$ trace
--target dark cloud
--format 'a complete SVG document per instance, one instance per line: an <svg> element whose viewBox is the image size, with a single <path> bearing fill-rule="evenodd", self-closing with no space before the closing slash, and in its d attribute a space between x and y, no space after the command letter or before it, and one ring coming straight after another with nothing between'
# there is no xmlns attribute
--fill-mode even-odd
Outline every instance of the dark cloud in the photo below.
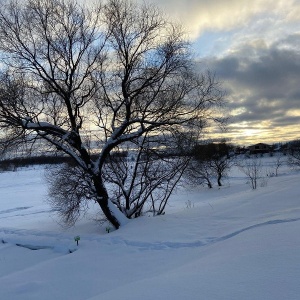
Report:
<svg viewBox="0 0 300 300"><path fill-rule="evenodd" d="M300 53L294 50L286 49L271 48L259 50L255 49L256 55L250 55L243 48L238 53L232 54L224 58L216 60L212 65L219 77L224 81L230 81L230 85L232 85L252 91L253 96L260 98L272 99L289 97L293 95L293 94L298 95L300 91L298 83L298 79L300 75Z"/></svg>
<svg viewBox="0 0 300 300"><path fill-rule="evenodd" d="M288 117L279 117L274 120L274 125L278 126L276 127L283 126L287 126L299 124L300 126L300 116L290 116Z"/></svg>
<svg viewBox="0 0 300 300"><path fill-rule="evenodd" d="M275 129L280 126L285 126L287 132L289 126L300 123L300 34L294 34L268 46L259 47L255 44L245 44L237 50L221 58L210 60L210 66L216 73L227 90L229 110L235 115L232 119L233 122L248 122L249 128L254 124L270 121L271 127Z"/></svg>

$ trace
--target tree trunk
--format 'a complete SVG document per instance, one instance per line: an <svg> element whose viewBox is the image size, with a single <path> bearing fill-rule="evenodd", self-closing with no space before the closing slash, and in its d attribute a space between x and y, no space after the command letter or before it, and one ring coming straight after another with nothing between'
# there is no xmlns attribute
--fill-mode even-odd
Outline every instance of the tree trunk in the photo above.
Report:
<svg viewBox="0 0 300 300"><path fill-rule="evenodd" d="M212 186L212 185L209 179L207 178L206 177L208 188L210 188L211 190Z"/></svg>
<svg viewBox="0 0 300 300"><path fill-rule="evenodd" d="M97 202L100 206L102 210L102 211L110 223L117 229L119 228L121 224L120 223L116 217L112 212L109 207L108 202L108 196L103 197L103 195Z"/></svg>
<svg viewBox="0 0 300 300"><path fill-rule="evenodd" d="M109 207L109 199L107 191L104 185L99 178L95 177L93 179L94 184L97 194L97 202L101 208L102 211L110 223L117 229L121 226L120 222L117 218L113 213Z"/></svg>
<svg viewBox="0 0 300 300"><path fill-rule="evenodd" d="M218 174L218 180L217 178L218 186L222 186L221 180L222 176L221 174Z"/></svg>

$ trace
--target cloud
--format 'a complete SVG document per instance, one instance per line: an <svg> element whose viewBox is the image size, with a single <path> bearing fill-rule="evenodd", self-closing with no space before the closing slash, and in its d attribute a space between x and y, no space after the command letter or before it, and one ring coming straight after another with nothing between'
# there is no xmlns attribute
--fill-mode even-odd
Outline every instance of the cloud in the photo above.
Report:
<svg viewBox="0 0 300 300"><path fill-rule="evenodd" d="M151 0L161 7L169 14L184 24L187 29L190 33L192 38L196 39L199 35L208 30L217 31L225 31L232 30L238 27L245 26L251 20L257 16L261 17L263 14L276 16L276 18L283 20L287 22L294 21L299 21L300 13L292 13L295 11L300 11L300 3L296 0L251 0L253 1L245 0L184 0Z"/></svg>
<svg viewBox="0 0 300 300"><path fill-rule="evenodd" d="M300 90L299 86L300 70L300 0L294 0L188 0L150 0L145 2L153 3L164 10L168 16L182 24L190 35L196 55L203 62L199 68L205 69L206 66L216 72L227 91L228 109L232 114L231 123L227 134L235 141L242 139L249 143L260 139L264 141L283 140L299 137L300 109ZM141 4L145 0L135 0ZM217 129L216 134L220 134Z"/></svg>
<svg viewBox="0 0 300 300"><path fill-rule="evenodd" d="M300 44L300 33L298 34L292 34L267 46L266 43L245 43L234 50L227 55L217 58L210 58L208 64L216 73L227 90L228 106L233 115L232 120L232 130L236 124L239 124L235 130L241 127L242 122L247 129L260 128L261 132L268 130L269 137L277 135L284 138L283 128L286 132L291 131L296 134L295 128L291 129L295 124L300 124L300 87L299 83L300 73L300 49L295 46Z"/></svg>

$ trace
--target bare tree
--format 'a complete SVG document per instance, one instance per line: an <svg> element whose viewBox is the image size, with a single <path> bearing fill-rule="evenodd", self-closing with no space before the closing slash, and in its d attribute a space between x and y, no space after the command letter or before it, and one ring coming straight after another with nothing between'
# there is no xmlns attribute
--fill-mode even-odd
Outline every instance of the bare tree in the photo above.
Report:
<svg viewBox="0 0 300 300"><path fill-rule="evenodd" d="M215 176L217 179L218 186L222 186L222 180L227 174L233 164L233 160L230 156L230 145L226 144L226 142L216 143L212 143L201 144L197 144L193 147L192 154L193 159L191 161L188 168L188 176L193 182L193 177L201 183L204 182L208 185L209 188L212 188L212 180Z"/></svg>
<svg viewBox="0 0 300 300"><path fill-rule="evenodd" d="M238 164L237 164L241 171L246 175L250 182L252 189L256 189L257 188L258 180L261 179L262 171L262 163L260 159L256 157L253 157L253 158L242 160L244 161L239 161Z"/></svg>
<svg viewBox="0 0 300 300"><path fill-rule="evenodd" d="M298 140L296 140L289 143L287 152L288 156L288 163L290 167L295 168L299 168L300 166L300 141Z"/></svg>
<svg viewBox="0 0 300 300"><path fill-rule="evenodd" d="M146 213L151 213L156 216L163 213L168 200L170 196L180 179L184 171L190 157L168 154L165 149L156 149L149 144L153 137L144 136L140 139L139 146L134 152L131 152L129 157L122 157L112 158L106 165L105 177L114 196L112 202L129 218L136 217Z"/></svg>
<svg viewBox="0 0 300 300"><path fill-rule="evenodd" d="M283 154L282 153L278 153L275 157L274 165L275 169L275 174L276 178L278 176L279 168L286 163L286 160Z"/></svg>
<svg viewBox="0 0 300 300"><path fill-rule="evenodd" d="M125 199L124 206L116 194L109 195L107 180L113 180L108 167L111 163L111 154L127 143L153 136L167 136L188 131L194 126L204 127L206 121L216 119L214 108L222 103L222 94L216 81L210 74L198 75L192 62L188 45L185 41L184 34L179 27L166 21L158 10L150 5L139 6L129 1L110 0L96 7L88 8L70 0L28 0L19 4L15 0L3 5L0 10L0 40L1 62L5 69L2 73L0 87L0 125L5 138L3 149L13 145L49 145L52 151L62 152L72 158L75 165L74 172L64 178L64 184L61 185L62 173L53 174L52 184L61 190L60 199L68 201L64 210L68 220L73 220L84 201L91 199L99 204L107 219L117 228L121 225L117 209L129 217L136 192L130 192L130 200L126 199L125 188L122 192ZM142 176L143 180L156 174L155 165L149 163ZM141 146L138 141L135 148L149 154L151 144ZM162 187L158 177L153 187L149 190ZM163 142L158 140L156 148L163 146ZM128 172L129 165L124 165L124 173ZM76 185L76 178L81 178L80 184ZM152 191L149 196L155 200ZM161 175L165 172L161 170L157 173ZM154 170L149 176L150 167ZM83 187L83 191L78 191L79 187Z"/></svg>
<svg viewBox="0 0 300 300"><path fill-rule="evenodd" d="M83 213L87 210L89 200L94 200L93 183L91 176L81 168L72 164L63 164L62 166L50 167L46 168L46 178L49 185L49 189L48 193L49 197L49 202L51 205L53 210L57 212L64 224L68 226L72 226L80 216Z"/></svg>
<svg viewBox="0 0 300 300"><path fill-rule="evenodd" d="M211 170L216 174L218 186L222 186L222 179L228 175L228 171L229 171L233 164L233 160L231 156L230 155L230 145L226 144L226 142L223 142L219 143L214 143L209 145L210 153L211 153L209 159L208 159Z"/></svg>
<svg viewBox="0 0 300 300"><path fill-rule="evenodd" d="M300 151L294 151L288 154L288 164L293 168L299 168L300 166Z"/></svg>
<svg viewBox="0 0 300 300"><path fill-rule="evenodd" d="M207 185L208 189L213 187L212 182L213 177L213 173L209 166L208 162L204 160L200 161L200 160L191 159L185 172L185 174L189 182L195 185Z"/></svg>

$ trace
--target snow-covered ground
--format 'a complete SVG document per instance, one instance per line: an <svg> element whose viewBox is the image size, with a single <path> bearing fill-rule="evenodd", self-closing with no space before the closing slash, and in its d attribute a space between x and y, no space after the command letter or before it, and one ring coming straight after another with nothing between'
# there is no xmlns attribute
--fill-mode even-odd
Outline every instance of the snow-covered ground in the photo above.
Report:
<svg viewBox="0 0 300 300"><path fill-rule="evenodd" d="M74 228L68 229L61 227L55 214L45 201L47 189L44 182L42 169L27 168L14 172L0 173L0 299L19 300L49 299L62 300L70 299L77 300L154 299L191 300L196 299L213 300L238 299L265 300L300 299L300 173L281 166L278 177L271 177L255 190L251 190L244 175L234 168L225 187L219 189L215 186L212 190L202 187L189 187L178 192L172 197L165 215L157 217L145 217L131 221L119 230L106 234L106 226L95 221L96 213L92 210ZM272 167L272 158L265 158L264 163L269 171ZM78 234L81 238L77 247L73 237Z"/></svg>

